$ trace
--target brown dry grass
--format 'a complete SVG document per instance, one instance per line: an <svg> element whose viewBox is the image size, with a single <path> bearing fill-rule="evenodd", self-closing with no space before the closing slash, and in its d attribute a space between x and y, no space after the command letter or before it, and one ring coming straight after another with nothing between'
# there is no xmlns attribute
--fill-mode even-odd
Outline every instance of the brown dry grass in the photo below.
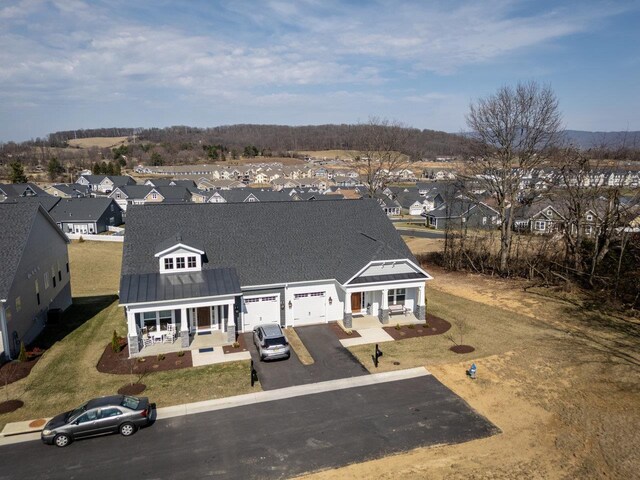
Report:
<svg viewBox="0 0 640 480"><path fill-rule="evenodd" d="M87 241L81 243L74 239L68 249L70 262L72 297L118 294L120 277L123 249L123 243Z"/></svg>
<svg viewBox="0 0 640 480"><path fill-rule="evenodd" d="M304 365L310 365L316 362L315 361L308 351L306 347L299 337L297 333L293 328L290 327L285 329L286 335L291 347L294 350L300 361Z"/></svg>
<svg viewBox="0 0 640 480"><path fill-rule="evenodd" d="M428 268L436 279L428 284L429 311L454 323L459 318L467 319L473 326L464 341L477 347L477 352L461 356L449 352L447 339L430 337L385 344L380 369L390 369L393 359L403 362L399 368L423 364L440 380L501 429L503 434L463 444L419 449L407 453L317 474L312 478L425 478L468 479L555 478L636 478L640 462L637 441L640 428L640 377L639 326L637 320L611 316L584 307L578 294L564 295L567 301L548 291L524 292L524 282L445 272L435 268ZM478 380L470 381L463 372L473 360L478 366Z"/></svg>
<svg viewBox="0 0 640 480"><path fill-rule="evenodd" d="M68 146L82 149L86 149L94 147L103 148L111 148L119 146L123 144L127 144L127 136L121 137L93 137L78 139L72 139L68 140Z"/></svg>

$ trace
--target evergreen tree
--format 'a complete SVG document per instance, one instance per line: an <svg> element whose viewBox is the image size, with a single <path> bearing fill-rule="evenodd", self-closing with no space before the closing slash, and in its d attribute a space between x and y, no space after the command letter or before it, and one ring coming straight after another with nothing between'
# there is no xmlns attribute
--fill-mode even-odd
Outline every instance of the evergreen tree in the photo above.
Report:
<svg viewBox="0 0 640 480"><path fill-rule="evenodd" d="M29 179L25 176L23 165L17 161L10 164L11 170L10 178L12 183L27 183Z"/></svg>
<svg viewBox="0 0 640 480"><path fill-rule="evenodd" d="M50 181L55 181L59 176L63 174L65 170L63 166L56 157L52 157L48 164L48 173Z"/></svg>
<svg viewBox="0 0 640 480"><path fill-rule="evenodd" d="M103 172L101 172L101 168L99 163L94 163L92 167L92 173L95 175L99 175Z"/></svg>

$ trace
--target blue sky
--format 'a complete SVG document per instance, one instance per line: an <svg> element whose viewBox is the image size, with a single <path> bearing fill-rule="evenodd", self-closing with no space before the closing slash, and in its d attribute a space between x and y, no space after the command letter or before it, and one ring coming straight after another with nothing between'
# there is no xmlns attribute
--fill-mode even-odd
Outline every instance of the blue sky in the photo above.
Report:
<svg viewBox="0 0 640 480"><path fill-rule="evenodd" d="M364 122L374 115L416 127L455 132L465 130L465 117L470 101L494 92L500 86L528 79L550 84L558 96L567 128L585 130L640 130L640 1L537 1L482 0L468 1L351 1L312 0L255 2L239 0L230 2L147 0L19 0L0 3L0 141L30 139L59 130L102 127L162 127L171 125L210 126L239 123L271 123L295 125Z"/></svg>

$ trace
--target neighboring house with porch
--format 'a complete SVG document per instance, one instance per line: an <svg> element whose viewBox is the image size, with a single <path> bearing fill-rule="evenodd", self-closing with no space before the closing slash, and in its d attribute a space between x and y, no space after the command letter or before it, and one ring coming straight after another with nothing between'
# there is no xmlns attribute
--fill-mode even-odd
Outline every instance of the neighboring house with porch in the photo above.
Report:
<svg viewBox="0 0 640 480"><path fill-rule="evenodd" d="M421 214L425 217L425 225L435 229L446 229L447 227L458 228L476 228L489 229L498 227L500 225L499 212L483 202L474 201L470 199L458 197L443 203L434 209Z"/></svg>
<svg viewBox="0 0 640 480"><path fill-rule="evenodd" d="M534 233L541 234L550 234L560 232L565 228L566 222L565 218L556 207L550 204L546 204L542 205L538 203L531 206L523 207L520 211L516 213L514 220L513 225L516 230L528 230Z"/></svg>
<svg viewBox="0 0 640 480"><path fill-rule="evenodd" d="M118 226L123 223L122 210L118 204L113 199L104 197L94 198L86 197L88 198L68 198L62 199L53 207L49 213L61 230L66 233L81 234L97 234L107 231L107 226Z"/></svg>
<svg viewBox="0 0 640 480"><path fill-rule="evenodd" d="M32 342L43 329L51 310L66 310L71 304L70 278L67 247L68 239L38 202L8 202L0 204L0 292L0 361L18 357L21 341L26 345Z"/></svg>
<svg viewBox="0 0 640 480"><path fill-rule="evenodd" d="M237 332L249 332L260 323L278 323L283 326L299 326L342 320L346 328L351 328L353 315L376 316L382 324L388 323L391 313L413 314L418 322L425 319L425 281L432 278L419 265L396 230L375 200L345 201L273 202L137 206L130 209L125 237L119 302L125 309L131 355L135 355L153 342L148 333L166 332L177 350L190 347L198 335L216 333L226 344L235 341ZM311 219L332 219L327 223Z"/></svg>

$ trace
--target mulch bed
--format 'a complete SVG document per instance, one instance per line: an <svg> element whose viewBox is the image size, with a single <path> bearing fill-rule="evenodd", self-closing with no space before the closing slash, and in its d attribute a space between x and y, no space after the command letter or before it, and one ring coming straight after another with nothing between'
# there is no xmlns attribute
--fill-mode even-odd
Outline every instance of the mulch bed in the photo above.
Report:
<svg viewBox="0 0 640 480"><path fill-rule="evenodd" d="M328 324L330 328L340 340L345 339L356 338L362 336L355 330L351 329L351 335L347 334L345 330L336 322L332 322Z"/></svg>
<svg viewBox="0 0 640 480"><path fill-rule="evenodd" d="M9 401L0 402L0 414L2 414L9 413L15 411L23 406L24 404L22 401L18 400L7 400Z"/></svg>
<svg viewBox="0 0 640 480"><path fill-rule="evenodd" d="M146 385L139 383L135 383L133 384L128 384L118 389L118 393L124 395L138 395L146 389Z"/></svg>
<svg viewBox="0 0 640 480"><path fill-rule="evenodd" d="M236 341L239 345L239 347L235 348L231 345L224 345L223 348L223 352L226 354L248 351L245 340L245 336L242 334L238 335Z"/></svg>
<svg viewBox="0 0 640 480"><path fill-rule="evenodd" d="M126 346L119 352L114 352L109 342L106 347L96 367L98 371L102 373L121 374L131 374L131 366L133 362L133 374L140 374L193 367L191 352L185 349L183 356L178 356L178 352L164 353L164 359L159 360L157 355L141 357L128 358L128 349Z"/></svg>
<svg viewBox="0 0 640 480"><path fill-rule="evenodd" d="M445 333L451 328L451 324L447 321L441 318L431 315L427 315L426 324L415 324L413 329L406 325L401 326L399 330L394 326L384 327L384 330L392 337L396 340L419 337L438 335Z"/></svg>
<svg viewBox="0 0 640 480"><path fill-rule="evenodd" d="M463 354L470 353L476 350L475 349L475 348L469 345L457 345L450 347L450 350L458 354Z"/></svg>
<svg viewBox="0 0 640 480"><path fill-rule="evenodd" d="M28 376L32 369L41 357L38 356L25 362L21 362L16 360L3 364L0 368L0 379L2 379L1 384L4 385L5 381L9 384L17 381ZM8 379L4 378L8 375Z"/></svg>

